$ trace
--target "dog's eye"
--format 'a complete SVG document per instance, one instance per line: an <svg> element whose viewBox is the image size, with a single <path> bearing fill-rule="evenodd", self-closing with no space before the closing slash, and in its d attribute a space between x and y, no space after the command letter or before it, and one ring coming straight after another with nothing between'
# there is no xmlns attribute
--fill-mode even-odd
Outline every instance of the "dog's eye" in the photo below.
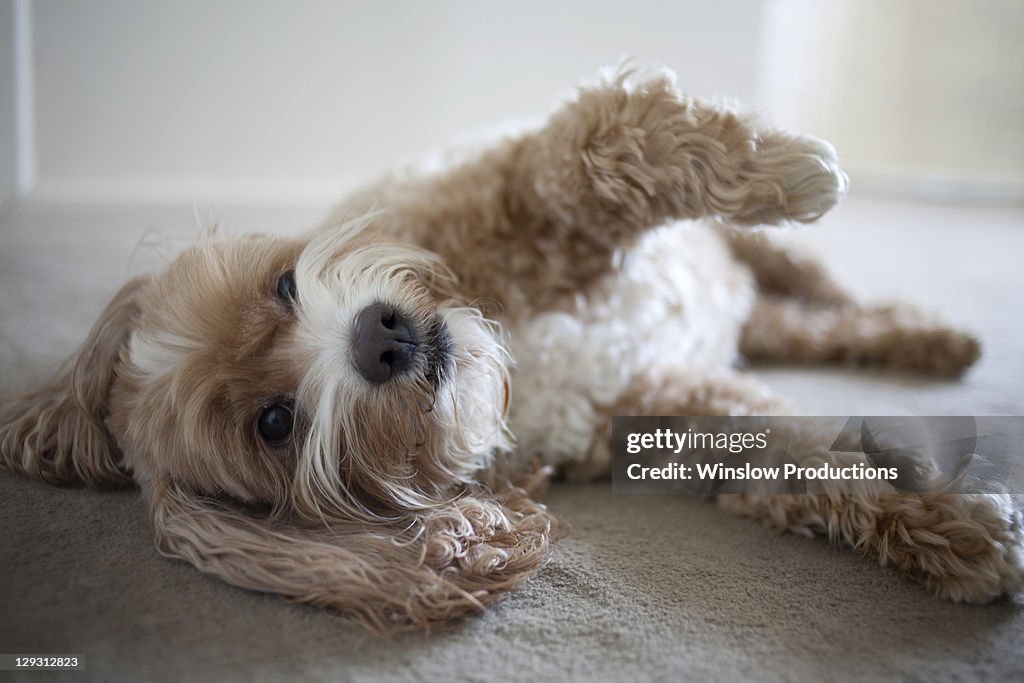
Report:
<svg viewBox="0 0 1024 683"><path fill-rule="evenodd" d="M291 434L293 426L293 412L289 405L281 404L275 404L266 408L261 414L258 421L258 430L262 438L268 442L275 445L285 440Z"/></svg>
<svg viewBox="0 0 1024 683"><path fill-rule="evenodd" d="M298 301L297 287L294 270L289 270L280 277L277 286L277 294L282 300L288 303L293 303Z"/></svg>

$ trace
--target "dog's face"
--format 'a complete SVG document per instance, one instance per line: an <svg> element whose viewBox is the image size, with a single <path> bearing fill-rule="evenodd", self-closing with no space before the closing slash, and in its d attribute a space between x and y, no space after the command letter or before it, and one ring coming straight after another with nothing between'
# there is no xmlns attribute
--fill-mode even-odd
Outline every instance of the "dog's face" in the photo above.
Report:
<svg viewBox="0 0 1024 683"><path fill-rule="evenodd" d="M162 275L134 280L123 288L100 316L79 354L47 384L0 409L0 452L4 466L51 482L139 483L149 502L159 550L235 584L338 610L377 630L451 619L499 599L539 567L547 555L553 520L544 509L492 471L476 482L491 455L509 446L504 420L509 397L506 355L496 327L461 300L443 265L428 252L382 239L368 220L298 239L208 237L181 255Z"/></svg>
<svg viewBox="0 0 1024 683"><path fill-rule="evenodd" d="M143 293L140 315L126 345L125 362L113 391L110 424L138 479L167 477L205 495L223 494L247 503L273 506L312 519L327 514L382 513L428 506L455 483L465 481L490 453L507 444L503 419L508 397L505 355L495 330L478 312L458 302L440 264L427 253L410 247L376 241L368 225L356 224L295 241L267 237L209 238L185 252Z"/></svg>

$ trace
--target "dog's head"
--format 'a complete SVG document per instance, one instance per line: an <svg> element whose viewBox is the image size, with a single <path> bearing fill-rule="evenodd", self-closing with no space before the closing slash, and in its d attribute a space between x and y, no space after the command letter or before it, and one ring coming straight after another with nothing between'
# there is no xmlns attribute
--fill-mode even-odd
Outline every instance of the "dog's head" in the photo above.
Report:
<svg viewBox="0 0 1024 683"><path fill-rule="evenodd" d="M296 241L257 236L229 239L208 238L185 253L143 293L142 308L123 354L125 362L113 392L111 427L140 480L164 476L208 494L224 493L244 503L282 507L313 520L334 513L391 515L400 509L421 509L469 479L491 453L507 446L503 417L508 398L505 354L495 330L476 310L459 301L442 264L425 252L407 246L377 241L363 221Z"/></svg>
<svg viewBox="0 0 1024 683"><path fill-rule="evenodd" d="M414 247L381 239L368 218L301 239L207 237L184 253L160 276L126 285L104 312L79 356L46 387L8 406L3 415L2 460L10 467L53 481L121 482L133 478L151 498L160 549L240 585L277 592L351 613L378 629L456 616L498 596L535 568L546 555L550 518L516 488L483 485L480 473L509 443L504 417L509 399L507 359L496 327L459 297L455 284L438 258Z"/></svg>

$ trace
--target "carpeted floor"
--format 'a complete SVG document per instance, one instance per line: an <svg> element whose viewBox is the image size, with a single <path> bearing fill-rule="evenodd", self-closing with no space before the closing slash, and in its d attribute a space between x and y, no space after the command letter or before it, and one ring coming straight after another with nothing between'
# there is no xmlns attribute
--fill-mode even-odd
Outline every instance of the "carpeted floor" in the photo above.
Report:
<svg viewBox="0 0 1024 683"><path fill-rule="evenodd" d="M1024 680L1024 596L982 608L955 606L934 600L915 586L827 543L777 534L753 523L721 514L711 505L683 497L611 495L610 484L554 487L548 502L573 528L540 575L496 609L451 631L381 640L323 612L231 587L156 554L139 494L52 488L0 471L0 653L79 653L87 669L59 675L70 680L407 681L622 680ZM1024 414L1024 306L1024 213L1017 210L919 206L851 200L805 234L854 284L872 298L907 296L978 332L987 352L978 367L957 383L835 370L756 369L768 383L820 414ZM99 309L120 282L155 258L150 248L136 249L143 236L192 236L197 228L191 207L66 207L26 205L0 220L0 393L18 392L37 381L80 341ZM277 230L311 225L320 214L314 210L219 208L215 217L229 230ZM22 673L23 681L44 680L54 674Z"/></svg>

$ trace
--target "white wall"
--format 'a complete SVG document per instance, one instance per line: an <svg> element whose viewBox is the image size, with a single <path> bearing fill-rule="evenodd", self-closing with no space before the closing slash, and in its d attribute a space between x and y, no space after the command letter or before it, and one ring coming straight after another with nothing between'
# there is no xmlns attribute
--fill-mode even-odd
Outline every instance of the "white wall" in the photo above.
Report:
<svg viewBox="0 0 1024 683"><path fill-rule="evenodd" d="M954 176L981 181L1024 183L1024 2L1013 0L843 0L842 15L843 25L830 107L826 113L837 144L848 148L852 163L889 172Z"/></svg>
<svg viewBox="0 0 1024 683"><path fill-rule="evenodd" d="M14 12L14 0L0 0L0 213L8 206L17 193L17 161L15 119L15 107Z"/></svg>
<svg viewBox="0 0 1024 683"><path fill-rule="evenodd" d="M0 116L0 200L12 190L11 161L17 156L19 182L42 200L229 202L328 202L352 186L482 128L542 116L581 79L625 55L667 63L679 73L681 86L695 94L729 96L766 109L781 124L826 136L835 143L858 192L908 193L943 199L1024 200L1024 0L527 0L501 3L484 0L292 0L0 0L0 35L11 35L11 5L29 15L21 36L32 51L13 71L28 74L21 85L11 80L10 41L0 40L0 109L10 111L14 92L29 94L17 101L24 122Z"/></svg>
<svg viewBox="0 0 1024 683"><path fill-rule="evenodd" d="M1024 3L1020 0L769 0L766 9L763 69L759 82L759 100L791 125L809 129L832 140L846 167L851 173L854 190L907 191L935 198L1024 199Z"/></svg>
<svg viewBox="0 0 1024 683"><path fill-rule="evenodd" d="M580 78L625 55L666 62L680 73L680 84L690 91L749 100L754 96L762 0L525 1L504 3L463 0L420 2L229 0L49 0L33 3L37 183L34 195L41 199L274 200L323 200L396 164L411 160L472 129L546 113Z"/></svg>

